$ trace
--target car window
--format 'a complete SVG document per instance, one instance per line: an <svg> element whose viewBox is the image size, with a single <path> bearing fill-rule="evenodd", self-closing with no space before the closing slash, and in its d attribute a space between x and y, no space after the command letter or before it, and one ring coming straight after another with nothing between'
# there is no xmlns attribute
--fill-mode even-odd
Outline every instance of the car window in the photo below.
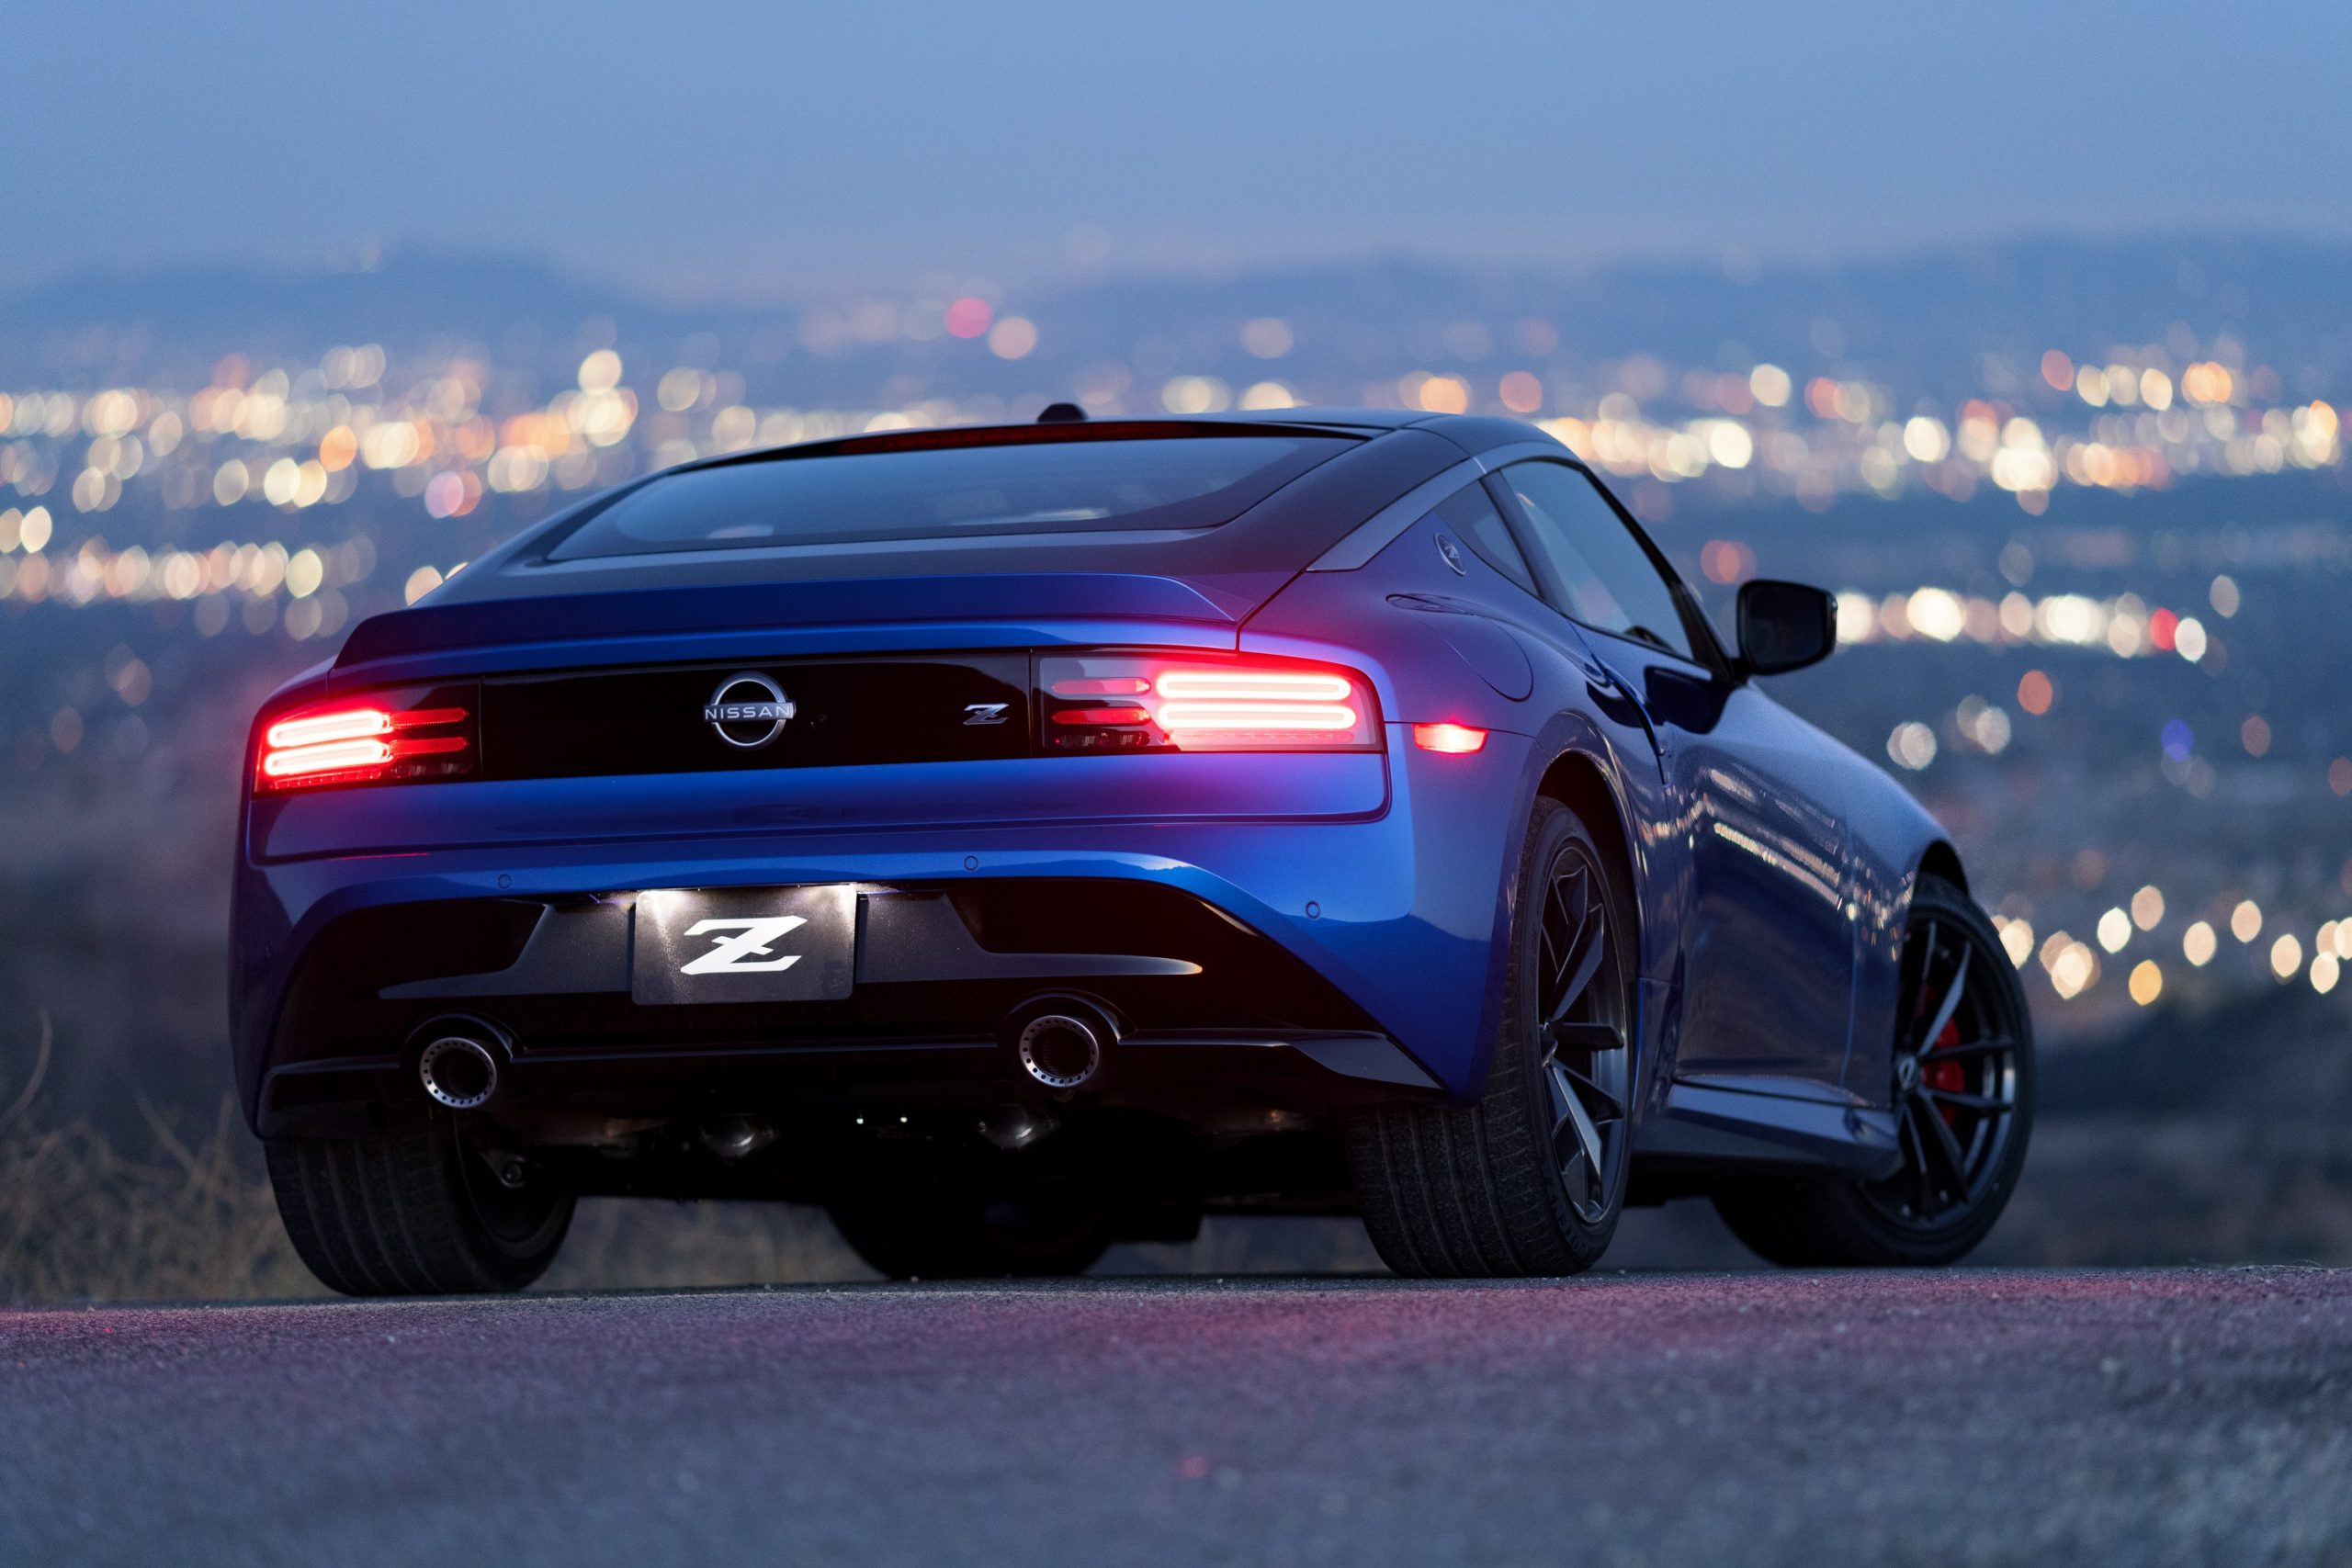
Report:
<svg viewBox="0 0 2352 1568"><path fill-rule="evenodd" d="M560 542L548 558L557 560L691 550L719 550L800 545L860 545L1079 533L1142 536L1146 531L1217 527L1349 444L1342 439L1247 434L1235 436L1044 441L771 458L661 475L598 513Z"/></svg>
<svg viewBox="0 0 2352 1568"><path fill-rule="evenodd" d="M1474 482L1438 505L1433 511L1439 518L1464 538L1481 559L1532 594L1538 592L1535 579L1501 514L1481 483Z"/></svg>
<svg viewBox="0 0 2352 1568"><path fill-rule="evenodd" d="M1548 569L1550 597L1571 617L1599 629L1652 643L1688 659L1695 657L1676 596L1648 553L1589 476L1563 464L1537 461L1510 466L1500 477L1525 515L1532 549Z"/></svg>

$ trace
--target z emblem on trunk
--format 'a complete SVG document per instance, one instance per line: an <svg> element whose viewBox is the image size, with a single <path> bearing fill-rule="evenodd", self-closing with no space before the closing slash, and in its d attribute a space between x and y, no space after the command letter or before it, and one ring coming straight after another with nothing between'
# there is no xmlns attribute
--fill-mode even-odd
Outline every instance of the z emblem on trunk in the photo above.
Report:
<svg viewBox="0 0 2352 1568"><path fill-rule="evenodd" d="M965 711L967 716L963 722L966 727L976 726L1000 725L1006 722L1006 712L1010 704L1002 703L976 703L966 705Z"/></svg>

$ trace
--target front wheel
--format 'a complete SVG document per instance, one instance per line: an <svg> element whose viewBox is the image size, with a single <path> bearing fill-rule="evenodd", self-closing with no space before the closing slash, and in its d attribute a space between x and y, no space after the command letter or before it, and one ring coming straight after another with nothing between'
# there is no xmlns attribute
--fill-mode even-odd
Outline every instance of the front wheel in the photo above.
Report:
<svg viewBox="0 0 2352 1568"><path fill-rule="evenodd" d="M1483 1095L1474 1106L1385 1107L1361 1114L1349 1126L1350 1157L1367 1227L1383 1260L1397 1274L1420 1277L1557 1276L1577 1273L1597 1263L1614 1234L1627 1182L1634 1100L1632 902L1589 829L1560 803L1543 798L1530 823L1514 897L1501 1019Z"/></svg>
<svg viewBox="0 0 2352 1568"><path fill-rule="evenodd" d="M1764 1181L1718 1192L1714 1204L1738 1239L1770 1262L1800 1267L1942 1266L1964 1257L1988 1235L2013 1191L2024 1161L2033 1107L2034 1052L2023 987L1988 918L1968 895L1948 883L1923 875L1913 897L1903 952L1896 1032L1889 1070L1900 1160L1893 1173L1877 1181Z"/></svg>
<svg viewBox="0 0 2352 1568"><path fill-rule="evenodd" d="M454 1118L437 1116L407 1131L367 1139L266 1141L265 1154L279 1211L296 1251L322 1283L348 1296L422 1295L516 1291L537 1280L556 1258L574 1211L571 1187L535 1159L485 1148L466 1136Z"/></svg>

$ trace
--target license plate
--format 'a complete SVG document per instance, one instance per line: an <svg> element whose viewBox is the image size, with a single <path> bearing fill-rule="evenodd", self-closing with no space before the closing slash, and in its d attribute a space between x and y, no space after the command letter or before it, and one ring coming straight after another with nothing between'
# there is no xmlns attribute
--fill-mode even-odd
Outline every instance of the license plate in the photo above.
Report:
<svg viewBox="0 0 2352 1568"><path fill-rule="evenodd" d="M856 890L843 885L763 889L663 890L639 894L633 920L632 998L640 1005L778 1002L845 999L852 990L854 966Z"/></svg>

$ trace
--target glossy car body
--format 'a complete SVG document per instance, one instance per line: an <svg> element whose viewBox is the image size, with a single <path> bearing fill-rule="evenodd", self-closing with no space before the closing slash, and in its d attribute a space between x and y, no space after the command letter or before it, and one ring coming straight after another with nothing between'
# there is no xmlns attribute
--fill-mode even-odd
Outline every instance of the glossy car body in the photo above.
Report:
<svg viewBox="0 0 2352 1568"><path fill-rule="evenodd" d="M589 1190L729 1190L712 1137L683 1154L668 1132L744 1117L860 1128L1027 1101L1073 1103L1021 1075L1001 1023L1027 997L1075 993L1102 1001L1119 1025L1115 1066L1075 1100L1159 1117L1208 1151L1188 1168L1186 1201L1270 1209L1345 1206L1345 1178L1321 1144L1336 1111L1392 1098L1467 1102L1479 1093L1497 1031L1515 856L1538 794L1566 801L1621 861L1638 906L1635 1198L1702 1189L1736 1170L1805 1168L1876 1178L1896 1161L1889 1074L1905 904L1923 868L1958 883L1959 862L1935 822L1883 773L1772 702L1691 615L1691 657L1572 619L1510 489L1513 465L1576 460L1531 427L1485 418L1299 410L1261 419L1121 422L829 443L830 456L947 443L1283 437L1322 454L1222 525L1136 537L933 540L918 549L750 548L562 559L560 544L605 497L527 531L416 605L359 626L338 657L276 694L255 728L361 694L462 689L481 705L481 771L467 778L257 794L251 764L236 867L232 1013L238 1087L252 1125L266 1138L362 1136L417 1102L417 1032L452 1015L493 1025L513 1053L491 1114L521 1137L638 1156L597 1165ZM766 670L791 690L859 660L879 661L835 697L898 704L995 672L1032 739L1035 660L1101 649L1342 668L1360 676L1380 716L1376 743L1359 750L947 755L775 766L728 756L694 706L713 681ZM827 1002L661 1008L633 998L629 931L643 892L840 886L860 890L854 987ZM1447 516L1490 505L1519 533L1534 592ZM1427 750L1416 726L1485 731L1476 751ZM825 1173L806 1161L767 1182L785 1196L821 1191Z"/></svg>

